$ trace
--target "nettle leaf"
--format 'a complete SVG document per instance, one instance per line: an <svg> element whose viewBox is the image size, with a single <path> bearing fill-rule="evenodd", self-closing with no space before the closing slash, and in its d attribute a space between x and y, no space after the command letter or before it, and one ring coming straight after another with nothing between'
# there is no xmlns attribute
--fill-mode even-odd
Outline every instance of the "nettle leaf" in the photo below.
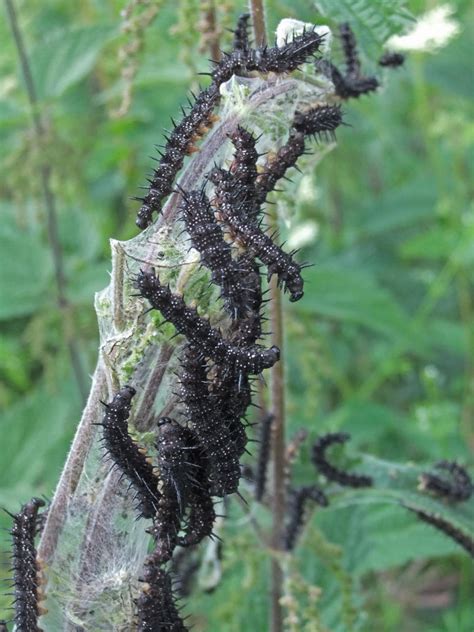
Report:
<svg viewBox="0 0 474 632"><path fill-rule="evenodd" d="M374 483L373 488L355 489L347 489L335 492L331 497L331 503L330 507L331 511L357 506L399 505L402 512L405 508L414 511L422 511L439 517L461 533L474 541L474 497L466 502L454 504L446 502L418 489L420 474L430 468L386 461L364 454L357 469L373 477ZM458 547L458 551L463 550Z"/></svg>
<svg viewBox="0 0 474 632"><path fill-rule="evenodd" d="M320 315L336 320L352 322L366 327L378 333L392 337L406 334L408 318L391 294L385 289L378 285L373 276L365 272L327 265L322 265L306 272L305 279L312 292L305 295L305 300L295 304L295 309L302 313L308 313Z"/></svg>
<svg viewBox="0 0 474 632"><path fill-rule="evenodd" d="M36 488L36 495L46 489L49 493L53 488L72 435L74 428L72 421L80 412L80 403L77 392L77 387L69 371L59 361L53 386L42 381L37 388L8 408L0 419L0 434L2 438L2 451L10 456L0 464L0 504L6 503L9 490ZM18 491L15 498L21 498ZM16 506L8 504L9 508Z"/></svg>
<svg viewBox="0 0 474 632"><path fill-rule="evenodd" d="M349 22L358 37L359 45L368 57L375 57L380 53L382 46L391 35L401 33L413 18L407 9L405 0L380 0L376 3L371 0L340 0L336 2L332 0L316 0L315 6L322 15L338 23Z"/></svg>
<svg viewBox="0 0 474 632"><path fill-rule="evenodd" d="M15 317L29 315L40 307L44 302L47 296L46 292L52 276L51 256L46 247L42 244L38 235L25 230L19 230L12 221L5 221L0 227L0 240L2 244L2 251L3 263L0 267L0 294L2 298L0 309L0 320L5 320Z"/></svg>
<svg viewBox="0 0 474 632"><path fill-rule="evenodd" d="M62 95L67 89L90 73L95 64L101 49L116 35L116 27L108 25L94 25L96 26L70 28L58 31L34 48L31 55L32 71L40 98L56 98Z"/></svg>

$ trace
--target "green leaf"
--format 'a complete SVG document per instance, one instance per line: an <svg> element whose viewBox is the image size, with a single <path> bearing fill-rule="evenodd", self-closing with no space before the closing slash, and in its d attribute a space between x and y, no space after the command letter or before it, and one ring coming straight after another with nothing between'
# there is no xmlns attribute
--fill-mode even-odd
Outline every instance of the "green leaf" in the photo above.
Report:
<svg viewBox="0 0 474 632"><path fill-rule="evenodd" d="M455 504L449 504L418 489L420 474L427 469L409 464L404 464L386 461L371 456L363 455L359 470L373 477L373 487L362 489L348 489L331 495L331 510L336 510L353 506L388 505L392 504L416 511L423 511L440 517L454 528L474 540L474 496L467 502ZM458 551L463 550L458 547Z"/></svg>
<svg viewBox="0 0 474 632"><path fill-rule="evenodd" d="M96 26L70 28L59 31L37 46L31 53L32 70L38 93L41 98L56 98L62 95L66 90L89 74L93 68L100 52L105 45L112 39L116 32L115 27L108 25L94 25Z"/></svg>
<svg viewBox="0 0 474 632"><path fill-rule="evenodd" d="M304 300L295 305L295 309L302 313L306 313L323 316L336 320L352 322L365 326L374 331L394 338L406 330L407 317L395 300L388 291L378 285L374 278L365 272L325 265L308 271L305 278L308 287L312 290L306 294Z"/></svg>
<svg viewBox="0 0 474 632"><path fill-rule="evenodd" d="M426 231L412 238L404 243L400 248L400 253L403 258L415 260L420 259L424 260L429 259L435 260L447 258L451 253L459 241L460 237L456 232L450 230L444 226L432 226Z"/></svg>
<svg viewBox="0 0 474 632"><path fill-rule="evenodd" d="M2 438L2 453L7 456L0 464L0 497L0 504L10 498L4 490L17 490L15 504L23 500L18 493L20 489L36 489L36 494L44 492L51 493L54 486L67 450L80 410L80 405L76 385L70 376L70 372L59 361L53 386L43 381L35 390L9 408L0 419L0 434ZM16 509L15 505L9 504L9 508Z"/></svg>
<svg viewBox="0 0 474 632"><path fill-rule="evenodd" d="M2 244L2 257L3 261L0 267L0 294L2 298L0 306L0 321L15 317L28 315L38 309L45 302L45 296L51 277L51 258L50 254L40 241L38 236L20 229L11 222L5 222L0 225L0 240Z"/></svg>
<svg viewBox="0 0 474 632"><path fill-rule="evenodd" d="M90 306L91 310L94 300L94 294L102 289L108 284L109 278L110 264L105 262L95 263L89 262L87 266L71 274L68 286L68 294L73 304L84 303Z"/></svg>
<svg viewBox="0 0 474 632"><path fill-rule="evenodd" d="M315 5L321 14L337 23L349 22L358 37L360 46L369 57L379 53L384 42L393 34L400 33L409 22L411 15L406 9L404 0L379 0L375 3L369 0L316 0Z"/></svg>
<svg viewBox="0 0 474 632"><path fill-rule="evenodd" d="M431 220L435 213L436 199L436 187L427 185L428 174L424 179L415 179L402 186L386 189L370 203L357 219L357 230L362 238L373 238L386 233L395 234L402 229L411 227L424 221Z"/></svg>

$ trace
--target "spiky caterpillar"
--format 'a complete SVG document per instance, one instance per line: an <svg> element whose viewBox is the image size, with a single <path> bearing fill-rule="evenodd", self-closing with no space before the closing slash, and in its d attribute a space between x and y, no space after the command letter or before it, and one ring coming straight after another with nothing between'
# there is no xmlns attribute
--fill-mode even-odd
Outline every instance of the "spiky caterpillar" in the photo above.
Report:
<svg viewBox="0 0 474 632"><path fill-rule="evenodd" d="M352 474L334 466L327 460L326 451L332 444L342 444L349 440L351 436L347 433L340 432L336 433L330 433L320 436L313 446L312 451L312 461L318 471L325 476L328 480L336 482L343 486L358 488L363 487L371 486L373 482L371 477L364 475Z"/></svg>
<svg viewBox="0 0 474 632"><path fill-rule="evenodd" d="M234 147L234 151L233 160L230 166L229 172L229 176L226 186L234 201L235 206L245 207L244 214L246 221L257 222L261 209L261 204L257 196L257 192L256 183L258 174L257 165L259 155L256 149L257 140L254 135L243 127L239 125L234 132L228 135Z"/></svg>
<svg viewBox="0 0 474 632"><path fill-rule="evenodd" d="M243 318L248 311L247 297L249 289L245 284L246 274L239 261L232 258L230 245L225 241L223 232L215 217L214 212L206 195L202 189L183 193L183 199L180 207L180 211L194 248L199 251L202 263L211 271L211 281L221 288L221 295L226 309L232 318L237 319Z"/></svg>
<svg viewBox="0 0 474 632"><path fill-rule="evenodd" d="M167 571L161 567L161 560L153 553L146 558L142 575L140 579L142 583L141 593L137 600L138 632L186 632L187 628L179 614L179 610L176 605L176 599L173 593L171 577Z"/></svg>
<svg viewBox="0 0 474 632"><path fill-rule="evenodd" d="M210 490L208 463L206 463L204 456L204 451L201 450L199 454L200 459L198 463L199 467L196 476L196 480L189 498L188 506L189 510L184 528L184 535L180 537L178 542L180 546L187 547L195 545L202 541L206 537L212 536L213 528L216 517L213 501Z"/></svg>
<svg viewBox="0 0 474 632"><path fill-rule="evenodd" d="M279 358L279 350L275 345L266 350L258 344L243 348L236 347L222 337L221 332L211 326L208 320L199 316L196 309L188 307L181 296L172 293L168 287L161 284L154 271L145 271L141 270L136 280L136 285L142 297L148 299L153 309L159 310L167 321L172 323L178 332L186 336L188 340L199 348L202 355L210 358L219 364L235 368L236 371L251 374L261 373L265 368L270 368Z"/></svg>
<svg viewBox="0 0 474 632"><path fill-rule="evenodd" d="M474 558L474 539L467 533L462 531L441 516L421 509L417 509L402 503L405 508L416 514L418 518L442 532L461 546Z"/></svg>
<svg viewBox="0 0 474 632"><path fill-rule="evenodd" d="M162 201L172 192L175 179L183 165L185 156L196 151L194 144L212 125L215 120L213 111L220 98L219 85L213 82L210 87L200 92L193 103L189 114L185 114L180 122L176 124L167 139L165 147L158 165L149 181L148 191L144 197L140 198L142 205L138 212L136 223L139 228L143 229L151 224L154 212L160 211Z"/></svg>
<svg viewBox="0 0 474 632"><path fill-rule="evenodd" d="M248 251L251 255L258 257L267 268L268 278L276 274L280 286L290 293L290 302L298 301L303 295L304 282L301 275L302 266L296 263L292 257L292 253L286 253L257 225L247 219L246 207L244 202L239 206L235 204L232 185L224 170L216 168L209 174L209 178L216 186L216 195L214 199L219 215Z"/></svg>
<svg viewBox="0 0 474 632"><path fill-rule="evenodd" d="M403 65L405 61L405 56L401 53L394 51L387 51L379 58L378 64L383 67L397 68Z"/></svg>
<svg viewBox="0 0 474 632"><path fill-rule="evenodd" d="M326 507L329 503L325 493L314 485L295 488L290 491L288 503L288 518L283 537L283 543L285 551L290 551L294 549L298 537L303 527L305 520L305 511L308 500L312 500L321 506Z"/></svg>
<svg viewBox="0 0 474 632"><path fill-rule="evenodd" d="M10 532L12 540L13 577L15 613L14 617L15 629L19 632L42 632L37 620L44 612L40 603L43 597L41 589L42 578L40 565L37 559L35 544L35 536L37 532L38 510L45 505L44 500L37 498L33 498L23 506L17 515L9 514L14 521Z"/></svg>
<svg viewBox="0 0 474 632"><path fill-rule="evenodd" d="M334 85L335 92L337 96L344 100L351 98L358 98L362 95L375 91L380 85L376 77L372 76L344 76L337 67L330 62L325 61L318 64L317 68L330 78Z"/></svg>
<svg viewBox="0 0 474 632"><path fill-rule="evenodd" d="M234 35L233 42L233 50L237 51L241 51L247 54L250 48L249 35L249 27L250 13L244 13L239 16L235 30L233 31Z"/></svg>
<svg viewBox="0 0 474 632"><path fill-rule="evenodd" d="M145 531L152 536L155 543L154 558L164 564L170 560L178 541L178 536L181 526L181 518L182 512L178 500L175 488L171 482L165 480L162 482L160 490L161 494L159 503L156 513L153 518L153 524Z"/></svg>
<svg viewBox="0 0 474 632"><path fill-rule="evenodd" d="M247 68L250 72L254 70L263 73L273 72L278 74L292 72L311 59L318 51L325 37L318 34L315 29L305 29L301 34L297 35L289 42L280 47L279 46L258 48L250 51L249 58L247 62Z"/></svg>
<svg viewBox="0 0 474 632"><path fill-rule="evenodd" d="M230 167L230 172L237 183L246 189L245 195L248 199L254 197L255 182L257 175L257 162L259 155L256 149L256 139L253 134L240 125L229 136L229 137L235 149L234 154L233 161Z"/></svg>
<svg viewBox="0 0 474 632"><path fill-rule="evenodd" d="M180 384L179 395L185 407L188 420L197 436L207 458L208 477L211 495L222 496L235 492L238 487L240 476L239 453L232 439L231 432L222 418L219 399L210 395L208 387L207 368L198 349L192 345L188 345L181 359Z"/></svg>
<svg viewBox="0 0 474 632"><path fill-rule="evenodd" d="M376 90L380 84L376 77L372 76L365 76L361 74L361 65L357 47L356 37L348 23L342 23L339 28L344 57L345 69L344 73L339 70L334 64L326 60L316 61L316 69L320 71L331 79L334 85L335 93L342 99L357 98L362 95Z"/></svg>
<svg viewBox="0 0 474 632"><path fill-rule="evenodd" d="M446 470L451 476L452 480L448 480L432 473L426 472L421 475L421 482L422 488L455 502L460 502L467 501L471 496L473 492L473 485L470 477L465 468L452 461L448 461L442 460L434 466L439 470Z"/></svg>
<svg viewBox="0 0 474 632"><path fill-rule="evenodd" d="M360 75L361 67L359 55L357 48L357 44L355 35L350 26L349 23L341 23L339 26L339 32L342 44L346 70L346 75L350 75L359 77Z"/></svg>
<svg viewBox="0 0 474 632"><path fill-rule="evenodd" d="M200 485L198 478L202 466L200 454L201 449L195 434L191 429L181 425L171 418L164 417L159 420L159 434L155 444L157 452L157 461L161 478L174 488L182 514L186 505L196 486Z"/></svg>
<svg viewBox="0 0 474 632"><path fill-rule="evenodd" d="M261 501L265 492L267 476L267 468L270 454L272 425L274 417L272 414L267 414L259 421L259 449L257 459L257 464L255 474L255 498L257 501Z"/></svg>
<svg viewBox="0 0 474 632"><path fill-rule="evenodd" d="M322 43L324 38L313 29L308 29L294 37L292 41L282 46L262 47L246 51L236 50L230 53L225 53L220 63L215 62L215 67L210 74L214 83L221 84L229 80L234 75L244 70L265 73L273 72L278 74L292 72L306 62L314 57Z"/></svg>
<svg viewBox="0 0 474 632"><path fill-rule="evenodd" d="M121 471L135 491L137 503L137 511L142 518L153 518L158 508L160 500L160 494L158 490L158 479L153 470L153 465L147 459L143 452L128 433L128 420L130 413L132 399L136 393L135 389L130 386L125 386L116 394L110 403L105 404L105 413L101 424L103 429L103 443L110 458Z"/></svg>
<svg viewBox="0 0 474 632"><path fill-rule="evenodd" d="M335 105L316 106L306 111L296 111L287 142L278 150L274 156L268 159L263 171L257 177L257 198L260 204L264 202L269 192L274 190L277 183L285 174L288 169L295 166L297 161L305 152L305 137L332 134L342 122L341 106Z"/></svg>
<svg viewBox="0 0 474 632"><path fill-rule="evenodd" d="M190 501L190 511L188 517L184 535L178 539L179 546L187 547L196 545L202 541L203 539L212 535L213 527L216 517L213 500L208 490L202 490L194 494Z"/></svg>

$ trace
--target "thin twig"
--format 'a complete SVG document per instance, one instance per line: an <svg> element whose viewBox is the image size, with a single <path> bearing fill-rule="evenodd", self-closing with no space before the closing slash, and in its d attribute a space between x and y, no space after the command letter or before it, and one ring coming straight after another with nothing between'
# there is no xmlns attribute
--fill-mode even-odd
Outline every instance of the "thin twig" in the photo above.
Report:
<svg viewBox="0 0 474 632"><path fill-rule="evenodd" d="M57 297L57 303L62 315L63 331L78 388L83 401L87 399L88 388L82 368L78 346L70 332L71 328L68 324L70 320L70 306L66 296L66 285L62 250L58 234L58 225L55 198L51 186L51 166L45 161L43 147L45 139L47 126L40 112L37 94L25 45L18 22L13 0L5 0L8 19L19 58L28 98L30 104L32 120L41 162L39 169L39 173L47 217L47 232L53 260Z"/></svg>

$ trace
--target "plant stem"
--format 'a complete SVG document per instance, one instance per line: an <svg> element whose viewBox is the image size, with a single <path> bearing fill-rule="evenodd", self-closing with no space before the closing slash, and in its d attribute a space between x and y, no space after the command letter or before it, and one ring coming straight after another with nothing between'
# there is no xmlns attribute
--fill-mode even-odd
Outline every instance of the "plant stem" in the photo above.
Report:
<svg viewBox="0 0 474 632"><path fill-rule="evenodd" d="M276 551L281 550L282 530L286 511L285 466L285 386L283 337L283 318L281 302L281 292L274 277L271 284L271 301L270 318L272 334L272 343L280 348L282 359L273 366L271 378L271 396L273 420L272 451L272 467L273 471L272 482L272 531L271 540L272 548ZM280 602L283 588L283 572L278 558L274 556L271 561L271 609L270 628L271 632L281 632L283 628L283 616L282 607ZM276 227L277 221L274 217L270 229Z"/></svg>
<svg viewBox="0 0 474 632"><path fill-rule="evenodd" d="M220 61L221 57L221 53L219 35L217 28L216 15L216 9L214 0L208 0L208 7L205 13L205 20L207 25L208 33L207 32L209 50L211 55L211 59L215 61Z"/></svg>
<svg viewBox="0 0 474 632"><path fill-rule="evenodd" d="M253 29L254 35L255 43L256 47L263 46L267 43L266 31L265 13L263 0L249 0L249 7L252 18Z"/></svg>
<svg viewBox="0 0 474 632"><path fill-rule="evenodd" d="M272 480L272 522L271 545L275 551L281 550L282 532L282 526L284 522L286 504L285 491L285 396L284 355L283 342L284 334L281 294L277 284L277 280L274 276L271 283L271 300L270 317L272 336L272 344L278 346L283 359L274 365L271 371L271 411L273 415L272 458L273 475ZM283 612L281 604L281 600L283 589L283 572L277 556L272 556L271 565L270 610L269 631L274 632L283 632ZM250 9L252 17L254 36L256 46L263 46L267 43L265 17L263 0L250 0ZM271 232L279 226L276 213L270 217L269 228Z"/></svg>
<svg viewBox="0 0 474 632"><path fill-rule="evenodd" d="M39 172L47 219L47 232L53 260L58 307L61 312L61 320L64 324L63 330L72 366L79 392L83 401L87 398L88 389L82 368L78 346L71 333L71 327L68 326L70 318L70 307L66 294L66 285L62 250L58 235L58 225L55 198L51 186L51 167L42 156L44 155L43 148L47 125L40 113L37 94L23 37L18 23L16 11L12 0L5 0L9 24L17 51L26 88L27 96L30 104L33 126L41 159Z"/></svg>

